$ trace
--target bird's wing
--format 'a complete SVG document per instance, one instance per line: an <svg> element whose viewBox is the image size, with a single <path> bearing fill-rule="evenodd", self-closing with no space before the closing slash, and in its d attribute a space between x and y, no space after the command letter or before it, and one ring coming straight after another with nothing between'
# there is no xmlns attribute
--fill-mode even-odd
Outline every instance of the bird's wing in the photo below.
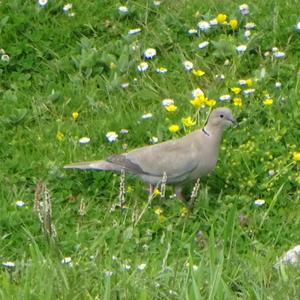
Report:
<svg viewBox="0 0 300 300"><path fill-rule="evenodd" d="M196 134L194 131L193 133L182 138L136 149L124 154L111 156L106 160L114 164L120 165L134 173L158 177L162 177L165 171L168 178L172 180L184 178L198 166L199 149L199 145L195 142Z"/></svg>

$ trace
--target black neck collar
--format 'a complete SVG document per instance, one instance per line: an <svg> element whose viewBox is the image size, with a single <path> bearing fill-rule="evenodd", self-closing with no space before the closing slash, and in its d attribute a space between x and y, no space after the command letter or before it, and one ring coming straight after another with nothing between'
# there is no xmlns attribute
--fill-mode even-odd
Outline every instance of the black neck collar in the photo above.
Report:
<svg viewBox="0 0 300 300"><path fill-rule="evenodd" d="M207 136L209 137L210 136L209 132L204 128L206 127L202 128L202 132Z"/></svg>

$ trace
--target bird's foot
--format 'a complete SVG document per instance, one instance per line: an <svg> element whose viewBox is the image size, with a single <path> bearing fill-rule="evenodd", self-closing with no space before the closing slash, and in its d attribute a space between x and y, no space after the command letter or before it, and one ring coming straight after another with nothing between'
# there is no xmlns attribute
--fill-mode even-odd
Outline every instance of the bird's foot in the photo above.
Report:
<svg viewBox="0 0 300 300"><path fill-rule="evenodd" d="M186 197L184 195L182 191L183 190L181 186L175 186L175 191L176 197L180 200L184 202L186 201Z"/></svg>

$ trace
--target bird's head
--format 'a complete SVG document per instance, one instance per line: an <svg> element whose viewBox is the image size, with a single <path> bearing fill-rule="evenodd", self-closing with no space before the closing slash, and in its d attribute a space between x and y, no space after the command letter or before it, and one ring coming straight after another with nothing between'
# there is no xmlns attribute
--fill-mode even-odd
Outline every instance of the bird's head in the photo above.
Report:
<svg viewBox="0 0 300 300"><path fill-rule="evenodd" d="M208 119L207 124L206 126L210 127L219 128L223 129L234 124L237 124L236 120L234 118L230 109L225 107L219 107L221 108L217 108L212 111Z"/></svg>

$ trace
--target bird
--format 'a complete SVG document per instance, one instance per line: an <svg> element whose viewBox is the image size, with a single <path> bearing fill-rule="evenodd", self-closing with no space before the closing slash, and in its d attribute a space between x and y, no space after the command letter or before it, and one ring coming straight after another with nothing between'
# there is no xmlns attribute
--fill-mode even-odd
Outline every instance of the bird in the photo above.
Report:
<svg viewBox="0 0 300 300"><path fill-rule="evenodd" d="M197 179L207 175L213 170L217 163L220 145L224 129L237 123L228 107L220 107L212 110L203 128L194 131L182 137L165 141L157 144L140 147L125 153L109 155L105 160L90 161L74 163L63 166L66 169L96 170L121 172L122 170L137 176L143 181L150 184L150 194L161 182L164 175L166 179L166 183L175 186L176 197L182 200L185 199L182 191L186 183L196 181Z"/></svg>

